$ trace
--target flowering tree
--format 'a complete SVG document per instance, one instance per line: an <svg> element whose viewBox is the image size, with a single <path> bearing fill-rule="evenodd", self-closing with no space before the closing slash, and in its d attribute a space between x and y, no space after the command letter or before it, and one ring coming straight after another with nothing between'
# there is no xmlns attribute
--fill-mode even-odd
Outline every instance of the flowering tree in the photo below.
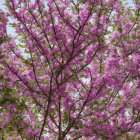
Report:
<svg viewBox="0 0 140 140"><path fill-rule="evenodd" d="M6 139L14 139L41 140L56 139L60 140L69 139L75 140L80 138L92 140L107 139L111 140L120 138L137 137L140 130L140 92L139 88L140 84L140 71L139 64L140 60L139 51L139 42L140 30L138 22L139 14L139 6L136 4L134 9L130 9L123 5L122 0L69 0L48 0L47 2L42 0L7 0L6 5L9 11L8 16L14 17L15 21L12 25L15 29L17 34L17 38L11 38L0 45L1 57L0 61L1 65L1 76L2 78L1 85L5 82L9 90L4 90L1 96L3 98L5 94L9 93L9 100L3 99L1 105L3 112L1 115L1 127Z"/></svg>

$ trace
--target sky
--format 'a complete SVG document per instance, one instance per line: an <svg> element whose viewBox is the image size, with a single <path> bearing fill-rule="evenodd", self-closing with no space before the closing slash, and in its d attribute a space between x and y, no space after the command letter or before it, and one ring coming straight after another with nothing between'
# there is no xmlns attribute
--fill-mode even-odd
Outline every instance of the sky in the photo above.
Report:
<svg viewBox="0 0 140 140"><path fill-rule="evenodd" d="M12 36L16 36L16 34L14 30L11 26L12 25L8 25L7 28L7 34L10 35L11 33ZM5 12L7 12L6 6L4 5L3 5L5 1L6 0L0 0L0 9L1 9ZM14 20L10 18L7 19L9 19L9 23L13 22Z"/></svg>

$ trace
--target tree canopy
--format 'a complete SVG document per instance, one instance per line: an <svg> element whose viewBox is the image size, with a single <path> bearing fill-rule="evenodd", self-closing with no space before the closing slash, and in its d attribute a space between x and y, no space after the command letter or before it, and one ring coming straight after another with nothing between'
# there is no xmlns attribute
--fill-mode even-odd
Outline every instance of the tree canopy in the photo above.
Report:
<svg viewBox="0 0 140 140"><path fill-rule="evenodd" d="M126 140L136 140L140 138L140 54L140 49L139 6L137 1L132 9L122 0L30 0L7 0L4 2L9 12L5 13L0 9L0 128L0 138L6 140L69 140ZM12 26L15 30L17 36L7 35L7 25ZM9 17L15 20L12 24L7 21Z"/></svg>

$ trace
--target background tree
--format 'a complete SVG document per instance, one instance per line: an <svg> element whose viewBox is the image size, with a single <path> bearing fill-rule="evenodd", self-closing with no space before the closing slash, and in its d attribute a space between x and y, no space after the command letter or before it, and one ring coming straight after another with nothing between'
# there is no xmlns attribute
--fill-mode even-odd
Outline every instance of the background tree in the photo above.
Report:
<svg viewBox="0 0 140 140"><path fill-rule="evenodd" d="M139 124L140 114L140 103L139 88L140 84L139 73L140 75L139 66L140 57L139 54L139 27L138 23L139 11L139 6L131 10L123 5L123 1L119 0L110 1L102 0L76 1L70 0L66 1L62 0L53 0L45 1L37 0L33 1L27 0L7 0L6 5L9 11L9 15L17 21L13 25L18 35L19 44L16 43L14 37L7 42L2 43L0 47L2 54L1 62L3 66L2 73L7 82L8 87L15 89L14 93L24 107L17 110L19 103L9 103L12 108L12 115L7 116L8 122L2 120L4 130L12 124L13 130L17 131L16 135L20 139L32 139L36 140L47 139L56 139L60 140L67 139L78 139L82 138L89 139L117 139L125 137L138 137L137 133L140 131ZM19 120L17 126L12 120ZM21 52L24 48L24 53Z"/></svg>

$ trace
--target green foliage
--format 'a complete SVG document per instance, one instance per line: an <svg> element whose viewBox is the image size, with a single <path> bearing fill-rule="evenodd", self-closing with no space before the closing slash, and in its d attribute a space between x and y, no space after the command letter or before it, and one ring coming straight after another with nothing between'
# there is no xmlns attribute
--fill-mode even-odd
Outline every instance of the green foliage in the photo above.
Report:
<svg viewBox="0 0 140 140"><path fill-rule="evenodd" d="M24 45L19 44L20 49L21 48L24 48Z"/></svg>

